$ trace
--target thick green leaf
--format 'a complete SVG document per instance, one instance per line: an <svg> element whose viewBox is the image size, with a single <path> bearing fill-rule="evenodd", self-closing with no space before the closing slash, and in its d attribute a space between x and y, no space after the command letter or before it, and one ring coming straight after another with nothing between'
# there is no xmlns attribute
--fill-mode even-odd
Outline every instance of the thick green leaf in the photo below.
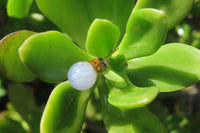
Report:
<svg viewBox="0 0 200 133"><path fill-rule="evenodd" d="M122 108L136 108L144 106L148 104L153 101L158 94L159 92L159 90L158 88L154 86L155 87L146 87L142 88L140 87L136 87L132 86L132 87L123 88L123 89L114 88L110 91L108 100L111 105Z"/></svg>
<svg viewBox="0 0 200 133"><path fill-rule="evenodd" d="M19 18L19 19L23 18L28 14L30 6L31 6L33 0L8 0L7 7L7 12L9 17L12 17Z"/></svg>
<svg viewBox="0 0 200 133"><path fill-rule="evenodd" d="M146 8L154 8L159 10L163 10L167 15L168 25L168 29L171 29L181 21L189 12L192 7L194 0L138 0L136 5L135 8L135 9Z"/></svg>
<svg viewBox="0 0 200 133"><path fill-rule="evenodd" d="M200 51L197 49L193 47L187 45L176 43L173 43L162 46L154 55L149 56L135 59L128 61L128 72L129 77L133 83L139 86L145 86L154 84L159 88L161 92L168 92L182 89L196 83L200 78Z"/></svg>
<svg viewBox="0 0 200 133"><path fill-rule="evenodd" d="M29 31L20 31L18 32L12 33L3 38L0 42L0 72L5 78L18 82L25 82L33 80L35 77L32 72L27 69L27 68L21 60L18 53L18 49L26 39L36 33Z"/></svg>
<svg viewBox="0 0 200 133"><path fill-rule="evenodd" d="M164 12L159 10L151 9L142 9L135 11L130 17L126 28L126 32L121 43L119 47L119 50L115 52L115 55L122 54L127 58L125 59L130 59L149 55L155 52L163 43L165 39L167 31L167 25L166 16Z"/></svg>
<svg viewBox="0 0 200 133"><path fill-rule="evenodd" d="M111 20L113 22L119 27L121 31L124 31L124 28L126 24L126 22L132 10L134 2L134 0L123 0L125 1L119 0L88 0L82 1L84 0L51 0L51 2L48 1L50 0L36 0L39 8L44 14L46 16L63 31L67 33L72 39L74 41L78 44L83 48L85 48L85 41L88 29L90 25L93 21L95 18L99 18Z"/></svg>
<svg viewBox="0 0 200 133"><path fill-rule="evenodd" d="M127 87L127 84L124 78L112 70L108 68L110 67L107 67L105 71L103 73L104 76L109 83L109 85L110 83L112 87L113 86L119 88L123 88Z"/></svg>
<svg viewBox="0 0 200 133"><path fill-rule="evenodd" d="M37 108L36 102L34 97L31 91L25 86L21 84L13 83L14 84L10 84L8 90L9 99L12 104L17 111L23 118L25 120L26 120L28 123L30 118L30 114L32 114Z"/></svg>
<svg viewBox="0 0 200 133"><path fill-rule="evenodd" d="M70 85L68 81L67 81L58 85L53 91L50 96L47 104L45 108L41 122L41 133L67 133L65 132L74 133L80 133L80 131L82 127L84 117L87 104L92 89L91 89L84 91L80 91L73 89Z"/></svg>
<svg viewBox="0 0 200 133"><path fill-rule="evenodd" d="M137 108L139 109L134 109L126 111L119 111L118 113L116 110L114 115L112 114L111 116L111 113L114 112L114 109L109 111L107 115L110 115L107 119L107 122L105 122L109 133L167 133L163 125L162 124L151 112L144 108ZM115 117L118 116L117 118Z"/></svg>
<svg viewBox="0 0 200 133"><path fill-rule="evenodd" d="M128 110L124 109L122 110L118 108L114 107L108 103L108 89L105 83L105 80L101 77L99 81L98 86L101 101L102 109L102 113L104 121L104 122L109 133L166 133L164 128L163 126L157 118L150 112L147 109L143 108L134 109Z"/></svg>
<svg viewBox="0 0 200 133"><path fill-rule="evenodd" d="M116 25L115 25L111 22L107 20L103 19L95 19L93 23L92 23L88 32L86 43L86 48L89 53L97 57L105 57L111 53L114 49L116 46L120 35L120 31Z"/></svg>
<svg viewBox="0 0 200 133"><path fill-rule="evenodd" d="M149 103L156 97L159 92L159 90L158 88L154 86L152 87L144 87L142 88L134 86L128 78L126 72L125 73L127 66L125 65L126 61L125 58L121 55L119 55L114 57L109 58L109 64L105 72L103 72L104 77L105 77L107 82L106 82L110 90L109 96L108 100L110 104L117 107L128 108L137 108L145 105Z"/></svg>
<svg viewBox="0 0 200 133"><path fill-rule="evenodd" d="M128 18L129 17L135 3L135 0L86 0L86 7L87 7L90 18L91 22L92 21L97 18L106 19L110 20L112 22L118 26L122 34L120 35L123 35Z"/></svg>
<svg viewBox="0 0 200 133"><path fill-rule="evenodd" d="M67 33L71 38L83 48L85 43L86 34L90 24L89 16L87 12L87 10L85 6L85 1L79 0L51 0L51 2L48 1L50 0L36 0L38 6L45 16L46 16L55 24L62 30Z"/></svg>
<svg viewBox="0 0 200 133"><path fill-rule="evenodd" d="M56 82L61 81L67 78L67 73L69 68L75 63L79 61L88 61L92 60L92 56L91 56L74 44L71 41L67 36L56 31L47 31L49 32L40 33L28 38L20 48L19 51L21 58L23 61L33 73L37 75L41 80L48 82Z"/></svg>

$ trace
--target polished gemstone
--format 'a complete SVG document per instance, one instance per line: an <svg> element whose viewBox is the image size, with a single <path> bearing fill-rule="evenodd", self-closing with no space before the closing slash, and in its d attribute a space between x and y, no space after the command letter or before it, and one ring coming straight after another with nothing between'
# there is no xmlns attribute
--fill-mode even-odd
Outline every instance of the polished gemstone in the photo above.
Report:
<svg viewBox="0 0 200 133"><path fill-rule="evenodd" d="M72 87L78 90L86 90L91 88L95 83L97 78L97 74L93 66L89 62L83 61L85 62L78 62L72 65L68 72L68 79Z"/></svg>

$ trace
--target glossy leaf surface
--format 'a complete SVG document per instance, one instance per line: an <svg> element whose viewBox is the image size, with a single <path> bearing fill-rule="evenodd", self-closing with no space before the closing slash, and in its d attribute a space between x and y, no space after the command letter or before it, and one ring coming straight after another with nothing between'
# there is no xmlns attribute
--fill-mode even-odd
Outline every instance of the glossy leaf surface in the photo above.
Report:
<svg viewBox="0 0 200 133"><path fill-rule="evenodd" d="M146 105L153 101L156 97L158 95L159 91L158 87L154 86L150 87L137 87L130 83L129 78L128 80L125 76L127 86L125 87L121 87L121 88L116 86L116 82L115 84L111 82L107 82L107 86L110 88L108 100L111 105L116 107L123 108L127 108L131 109L141 107Z"/></svg>
<svg viewBox="0 0 200 133"><path fill-rule="evenodd" d="M125 108L137 108L145 105L149 103L156 97L159 92L159 89L156 87L155 86L151 87L144 87L142 88L134 86L130 81L127 76L126 72L125 72L127 67L126 63L126 59L121 55L120 55L113 57L109 58L109 64L105 72L103 72L104 77L105 77L107 82L106 82L108 86L110 91L108 100L110 104L116 107ZM121 85L120 83L121 81Z"/></svg>
<svg viewBox="0 0 200 133"><path fill-rule="evenodd" d="M104 76L109 83L110 84L113 86L121 88L123 88L127 87L127 84L124 78L112 70L107 68L106 69L103 73Z"/></svg>
<svg viewBox="0 0 200 133"><path fill-rule="evenodd" d="M103 19L95 19L93 23L92 23L88 32L86 43L86 48L89 53L99 58L100 57L105 57L111 53L114 49L116 46L120 35L120 31L116 25L115 25L111 22L107 20Z"/></svg>
<svg viewBox="0 0 200 133"><path fill-rule="evenodd" d="M155 133L166 133L164 128L163 126L157 118L150 112L146 109L144 108L140 108L128 110L124 109L122 110L118 108L114 107L108 103L108 89L103 78L100 78L98 85L99 92L101 101L102 109L103 116L104 122L109 133Z"/></svg>
<svg viewBox="0 0 200 133"><path fill-rule="evenodd" d="M33 80L35 77L31 71L27 68L21 60L18 53L18 49L26 39L36 33L29 31L20 31L18 32L12 33L3 38L0 42L0 73L6 77L7 79L12 80L18 82L25 82Z"/></svg>
<svg viewBox="0 0 200 133"><path fill-rule="evenodd" d="M71 87L68 81L67 81L58 85L53 91L50 96L47 104L45 108L41 122L41 133L63 133L67 132L72 133L79 133L82 127L84 117L87 104L92 89L84 91L78 91Z"/></svg>
<svg viewBox="0 0 200 133"><path fill-rule="evenodd" d="M135 0L86 0L86 6L88 10L89 15L92 21L96 18L107 19L109 20L118 26L122 33L123 32L125 31L125 27L128 19L133 8L135 3Z"/></svg>
<svg viewBox="0 0 200 133"><path fill-rule="evenodd" d="M125 108L136 108L144 106L153 101L158 94L159 93L159 89L158 88L154 86L155 87L146 87L142 88L138 87L133 87L134 86L125 88L122 89L114 88L110 91L108 100L110 104L116 107Z"/></svg>
<svg viewBox="0 0 200 133"><path fill-rule="evenodd" d="M189 12L191 8L194 1L195 0L138 0L134 10L144 8L154 8L159 10L163 10L165 13L166 11L168 24L168 29L171 29L183 19Z"/></svg>
<svg viewBox="0 0 200 133"><path fill-rule="evenodd" d="M146 86L154 84L159 88L161 92L168 92L182 89L196 83L200 78L200 74L199 70L200 66L200 51L197 49L193 47L187 45L176 43L170 43L172 44L167 44L163 46L154 54L150 56L135 59L128 61L128 72L129 77L133 83L139 86Z"/></svg>
<svg viewBox="0 0 200 133"><path fill-rule="evenodd" d="M106 115L111 115L107 117L107 122L105 122L109 133L144 133L148 132L149 133L166 133L166 132L162 124L161 123L151 112L144 108L136 108L138 109L134 109L126 111L118 111L114 109L109 110L108 114ZM118 116L117 118L115 117L114 116L114 115ZM112 113L113 112L115 113Z"/></svg>
<svg viewBox="0 0 200 133"><path fill-rule="evenodd" d="M88 15L84 2L86 1L74 0L51 0L51 2L48 1L50 0L36 0L38 6L45 16L46 16L63 31L67 33L73 40L81 46L84 46L85 42L86 35L90 24L89 15Z"/></svg>
<svg viewBox="0 0 200 133"><path fill-rule="evenodd" d="M48 1L50 0L36 0L39 8L44 14L46 16L63 31L67 33L72 39L74 41L78 44L83 48L85 48L85 41L88 29L91 23L92 23L95 18L99 18L111 20L114 23L119 27L121 31L124 31L125 26L128 18L132 10L134 2L134 0L123 0L125 1L117 0L84 0L86 1L78 0L51 0L51 2Z"/></svg>
<svg viewBox="0 0 200 133"><path fill-rule="evenodd" d="M30 6L31 6L33 0L8 0L7 7L7 12L9 17L12 17L19 18L19 19L23 18L28 14Z"/></svg>
<svg viewBox="0 0 200 133"><path fill-rule="evenodd" d="M71 40L64 35L56 31L50 31L48 32L40 33L28 38L20 48L19 51L21 58L23 61L33 73L37 75L41 80L48 82L56 82L61 81L65 79L67 79L67 73L69 68L75 63L79 61L88 61L92 60L92 57L82 50L77 46L71 42Z"/></svg>
<svg viewBox="0 0 200 133"><path fill-rule="evenodd" d="M126 32L120 45L118 50L114 53L117 55L118 54L122 54L127 58L125 59L130 59L149 55L155 52L163 43L165 39L167 31L167 22L165 13L163 11L152 9L142 9L135 11L130 17L128 23L127 22Z"/></svg>

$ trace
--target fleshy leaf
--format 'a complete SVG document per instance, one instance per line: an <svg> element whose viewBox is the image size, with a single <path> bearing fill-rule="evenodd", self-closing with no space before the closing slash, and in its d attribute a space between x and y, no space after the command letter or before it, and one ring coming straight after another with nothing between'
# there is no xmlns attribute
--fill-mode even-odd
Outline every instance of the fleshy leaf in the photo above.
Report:
<svg viewBox="0 0 200 133"><path fill-rule="evenodd" d="M68 81L67 81L58 85L53 91L50 96L44 111L43 116L41 122L41 133L62 133L66 132L73 133L79 133L82 127L83 122L86 108L89 97L92 89L91 89L84 91L79 91L72 88Z"/></svg>
<svg viewBox="0 0 200 133"><path fill-rule="evenodd" d="M31 6L33 0L8 0L7 9L8 16L11 17L19 18L19 19L23 18L28 14L30 6Z"/></svg>
<svg viewBox="0 0 200 133"><path fill-rule="evenodd" d="M152 9L142 9L135 11L130 17L128 23L127 22L126 32L121 43L119 47L119 50L115 52L115 55L119 54L123 54L126 58L126 59L130 59L149 55L155 52L163 43L165 39L167 31L167 22L165 13L163 11Z"/></svg>
<svg viewBox="0 0 200 133"><path fill-rule="evenodd" d="M86 43L86 48L89 53L97 57L105 57L111 53L114 49L116 46L120 35L120 31L116 25L115 25L111 22L107 20L99 19L95 19L93 23L92 23L88 32Z"/></svg>
<svg viewBox="0 0 200 133"><path fill-rule="evenodd" d="M124 78L112 70L107 68L106 69L103 73L104 76L109 83L113 86L121 88L125 88L127 85L127 84Z"/></svg>
<svg viewBox="0 0 200 133"><path fill-rule="evenodd" d="M123 32L125 31L125 27L129 16L134 6L135 2L135 0L86 0L86 4L91 21L92 21L97 18L106 19L107 19L116 24L119 28L121 32Z"/></svg>
<svg viewBox="0 0 200 133"><path fill-rule="evenodd" d="M170 43L172 44L167 44L163 46L154 54L150 56L135 59L128 61L128 72L127 72L131 81L135 84L139 86L146 86L154 84L159 88L161 92L168 92L182 89L196 83L200 78L200 51L197 49L188 45L177 43Z"/></svg>
<svg viewBox="0 0 200 133"><path fill-rule="evenodd" d="M86 1L74 0L51 0L51 2L48 1L50 0L36 0L38 6L45 16L46 16L63 31L67 33L73 40L74 41L82 47L84 46L85 42L86 35L90 24L89 15L88 15L84 2Z"/></svg>
<svg viewBox="0 0 200 133"><path fill-rule="evenodd" d="M159 89L158 88L154 86L155 87L142 87L144 88L138 87L132 87L120 89L116 88L112 88L112 90L110 91L108 100L111 105L122 108L136 108L144 106L148 104L153 101L158 94L159 93Z"/></svg>
<svg viewBox="0 0 200 133"><path fill-rule="evenodd" d="M163 126L160 122L151 112L144 108L131 109L131 110L124 109L122 110L119 108L114 107L108 103L108 89L105 83L105 80L101 77L99 81L98 86L101 102L104 122L109 133L166 133L166 132Z"/></svg>
<svg viewBox="0 0 200 133"><path fill-rule="evenodd" d="M20 31L18 32L12 33L3 38L0 42L0 73L4 75L7 79L12 80L18 82L25 82L33 80L35 77L33 73L27 68L21 60L19 56L18 49L26 39L36 33L29 31Z"/></svg>
<svg viewBox="0 0 200 133"><path fill-rule="evenodd" d="M92 60L92 57L84 51L74 44L71 41L68 37L63 34L56 31L48 31L50 32L39 33L27 39L20 48L19 51L21 58L23 61L33 73L37 75L41 80L48 82L56 82L61 81L65 79L67 79L67 73L69 68L75 63L79 61L88 61Z"/></svg>
<svg viewBox="0 0 200 133"><path fill-rule="evenodd" d="M125 73L127 66L125 65L126 61L125 58L121 55L119 55L114 57L109 58L109 64L105 72L103 72L104 77L105 77L107 82L106 82L110 90L109 96L108 100L111 105L122 108L137 108L145 105L149 103L156 97L159 92L159 91L158 87L154 86L150 87L144 87L142 88L134 86L128 78L126 72ZM119 84L121 81L121 87Z"/></svg>
<svg viewBox="0 0 200 133"><path fill-rule="evenodd" d="M168 29L171 29L181 21L189 12L192 7L194 0L138 0L134 10L144 8L154 8L159 10L163 10L167 15L168 25Z"/></svg>
<svg viewBox="0 0 200 133"><path fill-rule="evenodd" d="M105 123L109 133L167 133L163 125L162 124L151 112L144 108L136 108L138 109L134 109L126 111L118 111L115 109L110 109L106 116L107 116ZM105 118L105 115L104 116ZM111 116L108 116L109 115Z"/></svg>
<svg viewBox="0 0 200 133"><path fill-rule="evenodd" d="M114 23L119 27L121 31L124 31L125 26L128 18L132 10L134 3L135 0L123 0L125 1L117 0L84 0L86 1L78 0L51 0L51 2L48 1L50 0L36 0L38 6L45 16L46 16L63 31L69 35L72 39L74 41L82 48L85 48L85 41L88 29L90 25L93 21L95 18L99 18L111 20Z"/></svg>

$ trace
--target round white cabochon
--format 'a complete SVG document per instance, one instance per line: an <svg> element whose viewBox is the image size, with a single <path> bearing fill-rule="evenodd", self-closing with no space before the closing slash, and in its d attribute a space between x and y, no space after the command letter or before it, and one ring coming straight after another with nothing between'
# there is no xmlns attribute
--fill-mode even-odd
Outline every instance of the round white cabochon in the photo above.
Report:
<svg viewBox="0 0 200 133"><path fill-rule="evenodd" d="M68 73L68 79L70 83L70 85L74 88L78 90L86 90L91 88L95 83L97 78L97 74L93 67L91 63L84 61L86 62L78 62L72 65L69 70Z"/></svg>

